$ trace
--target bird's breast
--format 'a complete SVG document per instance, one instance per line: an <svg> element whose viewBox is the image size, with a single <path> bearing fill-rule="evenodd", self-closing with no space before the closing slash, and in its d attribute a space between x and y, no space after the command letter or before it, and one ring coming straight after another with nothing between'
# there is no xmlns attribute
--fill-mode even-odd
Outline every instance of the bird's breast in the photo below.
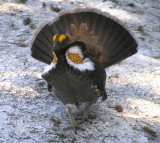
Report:
<svg viewBox="0 0 160 143"><path fill-rule="evenodd" d="M98 88L94 83L91 76L88 75L91 74L87 71L88 72L83 72L75 69L72 67L66 64L57 64L56 67L49 71L46 76L47 76L46 80L51 84L54 90L56 96L65 104L71 103L72 104L80 104L88 101L91 102L95 102L100 95L99 92Z"/></svg>

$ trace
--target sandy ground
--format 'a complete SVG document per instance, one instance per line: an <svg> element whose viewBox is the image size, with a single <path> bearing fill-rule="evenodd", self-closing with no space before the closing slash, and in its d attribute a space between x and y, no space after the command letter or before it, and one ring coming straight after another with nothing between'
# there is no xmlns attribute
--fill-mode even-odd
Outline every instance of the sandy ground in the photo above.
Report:
<svg viewBox="0 0 160 143"><path fill-rule="evenodd" d="M63 142L68 143L72 142L81 143L160 143L160 9L160 2L155 0L137 0L133 1L129 0L93 0L92 2L87 0L68 0L64 1L60 0L29 0L25 3L19 3L19 0L1 0L0 3L0 143L38 143ZM105 102L98 101L92 108L90 120L86 122L81 121L82 109L78 110L76 115L77 121L81 127L76 135L70 127L70 121L63 104L54 96L47 91L46 85L45 81L40 77L43 70L44 64L33 59L30 55L29 46L35 29L44 21L55 17L58 11L65 9L71 9L77 7L90 7L99 8L110 13L123 21L133 31L139 42L139 52L135 55L122 62L107 69L106 89L109 96ZM119 106L123 108L123 112L119 112L115 109ZM28 26L25 19L31 18L31 24L28 20Z"/></svg>

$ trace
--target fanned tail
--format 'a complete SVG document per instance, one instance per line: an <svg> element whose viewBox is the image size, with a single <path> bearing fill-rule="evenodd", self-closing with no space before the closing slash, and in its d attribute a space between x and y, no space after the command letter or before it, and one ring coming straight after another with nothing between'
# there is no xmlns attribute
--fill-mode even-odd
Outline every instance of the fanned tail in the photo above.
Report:
<svg viewBox="0 0 160 143"><path fill-rule="evenodd" d="M136 40L134 37L132 32L130 32L126 25L125 25L116 18L105 12L92 8L80 8L75 10L67 11L63 11L59 13L59 16L42 26L35 36L32 43L31 48L31 55L38 60L48 64L52 63L54 49L53 36L56 34L60 35L65 34L69 40L74 42L77 41L83 42L86 46L87 52L91 55L100 63L106 67L108 67L118 62L123 60L137 52L137 47L138 45Z"/></svg>

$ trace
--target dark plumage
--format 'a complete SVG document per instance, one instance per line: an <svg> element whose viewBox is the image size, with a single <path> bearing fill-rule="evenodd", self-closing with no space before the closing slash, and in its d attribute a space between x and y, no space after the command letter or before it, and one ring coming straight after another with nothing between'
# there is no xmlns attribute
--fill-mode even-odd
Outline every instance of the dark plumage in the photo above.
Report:
<svg viewBox="0 0 160 143"><path fill-rule="evenodd" d="M76 9L76 10L61 12L58 17L51 21L44 24L36 33L33 39L31 46L31 56L45 63L50 65L46 71L41 76L47 81L48 85L48 90L51 91L52 87L55 94L67 107L69 115L71 119L72 126L75 128L77 125L73 115L75 107L84 103L85 107L83 118L84 120L88 118L90 106L96 102L99 97L102 97L102 100L106 100L107 96L105 89L105 83L106 77L105 68L110 66L136 53L137 51L137 43L130 32L123 25L120 21L106 13L101 12L100 10L94 9Z"/></svg>

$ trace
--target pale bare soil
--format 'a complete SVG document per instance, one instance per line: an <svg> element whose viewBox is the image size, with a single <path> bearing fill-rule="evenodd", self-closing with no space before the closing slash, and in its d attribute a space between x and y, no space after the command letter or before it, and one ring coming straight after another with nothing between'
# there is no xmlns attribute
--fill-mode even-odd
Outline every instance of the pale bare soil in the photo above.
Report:
<svg viewBox="0 0 160 143"><path fill-rule="evenodd" d="M81 143L160 143L160 9L160 2L153 0L133 0L115 0L102 2L102 0L71 0L66 1L58 0L29 0L25 3L16 3L20 0L1 0L0 7L0 143L38 143L63 142L68 143L72 142ZM92 107L90 120L86 122L82 122L81 116L83 110L79 110L76 115L80 128L76 135L70 127L70 121L64 106L58 99L47 91L46 85L45 81L41 78L41 73L45 65L33 59L30 55L29 45L35 30L43 21L51 19L57 15L57 11L64 9L71 9L77 7L90 7L88 6L99 8L104 11L107 11L120 19L133 31L139 42L139 53L122 62L107 69L106 89L108 94L108 99L104 102L99 101ZM25 18L30 18L32 22L27 25ZM118 113L117 106L123 108Z"/></svg>

